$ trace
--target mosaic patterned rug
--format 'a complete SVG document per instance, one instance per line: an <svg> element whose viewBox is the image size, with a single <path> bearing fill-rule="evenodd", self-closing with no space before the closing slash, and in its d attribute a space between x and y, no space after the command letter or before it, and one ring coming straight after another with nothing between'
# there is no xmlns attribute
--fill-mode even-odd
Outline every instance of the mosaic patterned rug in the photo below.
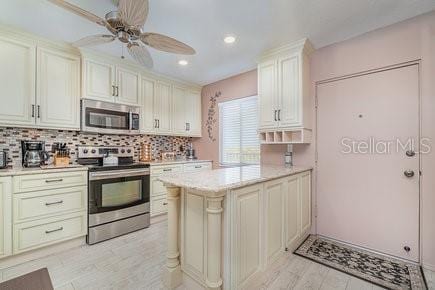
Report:
<svg viewBox="0 0 435 290"><path fill-rule="evenodd" d="M420 266L410 263L380 255L333 241L312 235L304 241L294 253L298 255L309 259L370 282L389 289L421 289L426 290L427 288L423 274Z"/></svg>

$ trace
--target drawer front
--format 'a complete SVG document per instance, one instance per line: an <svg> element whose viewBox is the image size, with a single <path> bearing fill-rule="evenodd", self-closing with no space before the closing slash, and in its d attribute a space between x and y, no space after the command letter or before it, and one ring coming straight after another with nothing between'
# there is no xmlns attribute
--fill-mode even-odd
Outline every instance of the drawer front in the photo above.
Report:
<svg viewBox="0 0 435 290"><path fill-rule="evenodd" d="M75 211L86 210L87 194L87 186L80 186L78 187L66 188L42 191L18 194L14 195L13 201L14 213L14 223L56 215L58 214L71 212Z"/></svg>
<svg viewBox="0 0 435 290"><path fill-rule="evenodd" d="M87 231L87 221L85 212L81 213L66 215L56 219L54 218L47 219L36 222L31 222L14 225L13 236L14 245L13 250L14 254L20 253L26 251L74 238L86 235Z"/></svg>
<svg viewBox="0 0 435 290"><path fill-rule="evenodd" d="M158 180L158 177L152 177L151 180L151 196L158 196L164 194L166 194L166 188L162 182Z"/></svg>
<svg viewBox="0 0 435 290"><path fill-rule="evenodd" d="M87 185L87 171L78 171L76 172L71 172L40 174L29 175L15 176L13 179L13 183L14 193L34 191L67 187L78 186L83 185Z"/></svg>
<svg viewBox="0 0 435 290"><path fill-rule="evenodd" d="M182 172L183 170L183 165L181 164L177 165L173 165L157 166L151 166L150 173L151 171L151 175L157 175L169 173L175 173Z"/></svg>
<svg viewBox="0 0 435 290"><path fill-rule="evenodd" d="M194 172L198 171L211 170L212 168L212 164L209 162L204 162L206 163L202 163L186 164L184 166L184 172Z"/></svg>
<svg viewBox="0 0 435 290"><path fill-rule="evenodd" d="M168 212L167 211L167 200L165 195L157 197L152 197L151 200L151 214L152 216L164 213Z"/></svg>

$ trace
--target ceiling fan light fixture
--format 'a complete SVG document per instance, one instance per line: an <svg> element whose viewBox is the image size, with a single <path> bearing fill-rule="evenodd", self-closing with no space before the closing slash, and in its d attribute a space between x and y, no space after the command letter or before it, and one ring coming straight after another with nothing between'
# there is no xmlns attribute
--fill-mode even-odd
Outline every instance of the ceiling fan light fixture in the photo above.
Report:
<svg viewBox="0 0 435 290"><path fill-rule="evenodd" d="M180 60L179 59L178 64L182 66L187 66L188 65L188 61L183 59L184 60Z"/></svg>

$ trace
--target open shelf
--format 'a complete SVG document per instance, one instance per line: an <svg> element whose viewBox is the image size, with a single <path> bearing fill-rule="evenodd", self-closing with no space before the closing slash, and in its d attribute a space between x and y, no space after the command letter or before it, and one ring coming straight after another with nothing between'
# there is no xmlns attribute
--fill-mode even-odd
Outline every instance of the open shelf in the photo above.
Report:
<svg viewBox="0 0 435 290"><path fill-rule="evenodd" d="M263 144L307 144L311 143L312 135L312 130L304 128L296 128L292 129L278 130L264 131L260 132L259 135L260 143Z"/></svg>

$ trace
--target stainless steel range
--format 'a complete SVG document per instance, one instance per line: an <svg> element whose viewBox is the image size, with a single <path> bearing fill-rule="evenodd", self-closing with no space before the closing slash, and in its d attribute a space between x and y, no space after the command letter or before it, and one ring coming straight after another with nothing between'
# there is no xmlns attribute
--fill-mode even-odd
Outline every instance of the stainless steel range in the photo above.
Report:
<svg viewBox="0 0 435 290"><path fill-rule="evenodd" d="M148 227L150 224L150 174L149 165L133 162L134 151L132 147L98 147L80 146L78 149L78 163L89 167L88 196L88 229L87 244L93 244L134 231Z"/></svg>

